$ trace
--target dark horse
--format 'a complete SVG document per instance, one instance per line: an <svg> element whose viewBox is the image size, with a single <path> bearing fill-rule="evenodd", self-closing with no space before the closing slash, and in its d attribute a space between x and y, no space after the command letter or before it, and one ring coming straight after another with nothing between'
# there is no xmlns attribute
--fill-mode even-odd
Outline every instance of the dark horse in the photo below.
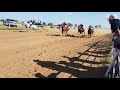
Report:
<svg viewBox="0 0 120 90"><path fill-rule="evenodd" d="M90 25L88 28L88 38L92 37L92 36L94 32L94 28Z"/></svg>
<svg viewBox="0 0 120 90"><path fill-rule="evenodd" d="M82 36L85 36L85 31L82 24L81 23L78 27L78 32L80 36L82 33ZM83 35L83 33L84 33L84 34Z"/></svg>

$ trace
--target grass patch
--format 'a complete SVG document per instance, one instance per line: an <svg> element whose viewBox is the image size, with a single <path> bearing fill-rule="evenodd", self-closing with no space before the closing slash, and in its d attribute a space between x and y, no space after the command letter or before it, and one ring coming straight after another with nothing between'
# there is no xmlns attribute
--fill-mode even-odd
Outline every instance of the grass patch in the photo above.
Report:
<svg viewBox="0 0 120 90"><path fill-rule="evenodd" d="M0 30L23 30L23 28L21 27L9 27L4 25L0 25Z"/></svg>
<svg viewBox="0 0 120 90"><path fill-rule="evenodd" d="M9 27L11 28L0 28L0 30L24 30L21 28L15 28Z"/></svg>

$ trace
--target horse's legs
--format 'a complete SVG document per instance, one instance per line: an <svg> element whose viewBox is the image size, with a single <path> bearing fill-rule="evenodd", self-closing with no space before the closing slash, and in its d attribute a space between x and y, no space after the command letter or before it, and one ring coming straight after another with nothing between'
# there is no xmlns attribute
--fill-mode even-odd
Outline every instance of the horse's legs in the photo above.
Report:
<svg viewBox="0 0 120 90"><path fill-rule="evenodd" d="M62 35L63 37L64 32L62 29Z"/></svg>
<svg viewBox="0 0 120 90"><path fill-rule="evenodd" d="M63 37L64 32L62 29L62 35Z"/></svg>
<svg viewBox="0 0 120 90"><path fill-rule="evenodd" d="M78 36L79 35L79 31L77 31Z"/></svg>
<svg viewBox="0 0 120 90"><path fill-rule="evenodd" d="M27 33L29 28L30 30L30 25L28 28L27 26Z"/></svg>
<svg viewBox="0 0 120 90"><path fill-rule="evenodd" d="M67 36L67 32L69 31L66 31L65 34L65 36Z"/></svg>
<svg viewBox="0 0 120 90"><path fill-rule="evenodd" d="M89 34L89 39L91 36L91 34Z"/></svg>
<svg viewBox="0 0 120 90"><path fill-rule="evenodd" d="M83 32L82 31L82 36L84 36Z"/></svg>
<svg viewBox="0 0 120 90"><path fill-rule="evenodd" d="M91 34L91 37L93 37L93 31Z"/></svg>
<svg viewBox="0 0 120 90"><path fill-rule="evenodd" d="M81 34L79 31L79 39Z"/></svg>
<svg viewBox="0 0 120 90"><path fill-rule="evenodd" d="M85 30L84 32L84 37L85 35Z"/></svg>
<svg viewBox="0 0 120 90"><path fill-rule="evenodd" d="M91 37L91 33L90 36L88 37Z"/></svg>
<svg viewBox="0 0 120 90"><path fill-rule="evenodd" d="M64 31L64 35L66 36L66 31Z"/></svg>
<svg viewBox="0 0 120 90"><path fill-rule="evenodd" d="M23 30L29 31L26 29L29 27L25 26L25 28Z"/></svg>
<svg viewBox="0 0 120 90"><path fill-rule="evenodd" d="M28 33L28 28L26 28L27 30Z"/></svg>
<svg viewBox="0 0 120 90"><path fill-rule="evenodd" d="M36 31L37 33L37 29L33 29Z"/></svg>
<svg viewBox="0 0 120 90"><path fill-rule="evenodd" d="M91 33L91 38L93 34L94 33Z"/></svg>
<svg viewBox="0 0 120 90"><path fill-rule="evenodd" d="M38 28L37 28L33 30L37 31L35 32L38 32Z"/></svg>
<svg viewBox="0 0 120 90"><path fill-rule="evenodd" d="M92 36L93 38L93 33L95 32L92 32Z"/></svg>
<svg viewBox="0 0 120 90"><path fill-rule="evenodd" d="M64 28L62 26L62 37L64 33Z"/></svg>
<svg viewBox="0 0 120 90"><path fill-rule="evenodd" d="M89 32L88 34L88 39L89 37Z"/></svg>

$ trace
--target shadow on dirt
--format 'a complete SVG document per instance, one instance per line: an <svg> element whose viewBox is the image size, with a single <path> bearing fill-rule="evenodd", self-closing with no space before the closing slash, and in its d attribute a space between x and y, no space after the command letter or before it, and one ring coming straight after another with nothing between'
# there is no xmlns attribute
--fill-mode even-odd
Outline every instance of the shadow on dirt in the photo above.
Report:
<svg viewBox="0 0 120 90"><path fill-rule="evenodd" d="M58 72L54 73L51 73L46 77L40 73L41 72L35 74L36 77L41 78L58 78L59 74L64 73L71 75L66 78L71 78L73 76L79 78L104 78L105 73L108 67L109 66L105 66L105 64L109 64L109 62L105 60L104 61L102 60L98 62L98 61L95 60L98 58L104 59L102 58L107 57L103 55L110 53L109 52L111 51L109 50L105 50L107 49L103 46L105 46L109 43L108 42L104 42L105 44L99 48L95 48L95 50L91 51L91 48L96 47L99 43L100 41L102 44L104 39L103 39L99 41L90 46L89 45L89 49L82 53L80 52L78 52L79 56L77 57L73 57L63 56L63 58L67 58L67 61L63 61L63 60L56 62L49 60L50 61L37 60L33 60L33 61L38 64L36 65L40 65L40 67L44 68L48 68L49 70L47 71L51 70L55 70ZM91 55L94 59L92 61L88 60L88 59ZM81 60L81 56L87 56L86 58L82 59ZM96 65L99 67L94 67L91 65ZM100 55L99 57L98 55L99 53ZM85 65L86 63L87 65L87 66ZM94 54L95 54L97 55L93 55ZM104 56L101 56L102 55Z"/></svg>

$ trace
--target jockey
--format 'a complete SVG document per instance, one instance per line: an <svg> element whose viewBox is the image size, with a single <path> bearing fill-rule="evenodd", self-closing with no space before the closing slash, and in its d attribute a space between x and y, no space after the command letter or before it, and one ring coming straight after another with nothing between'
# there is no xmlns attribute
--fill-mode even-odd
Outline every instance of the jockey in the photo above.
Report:
<svg viewBox="0 0 120 90"><path fill-rule="evenodd" d="M79 29L83 28L83 24L81 24L78 26L78 30Z"/></svg>
<svg viewBox="0 0 120 90"><path fill-rule="evenodd" d="M91 25L89 25L89 28L93 28L93 26Z"/></svg>
<svg viewBox="0 0 120 90"><path fill-rule="evenodd" d="M32 22L29 22L30 26L32 26Z"/></svg>
<svg viewBox="0 0 120 90"><path fill-rule="evenodd" d="M69 25L65 25L64 30L69 30Z"/></svg>
<svg viewBox="0 0 120 90"><path fill-rule="evenodd" d="M82 28L83 28L83 24L80 24Z"/></svg>
<svg viewBox="0 0 120 90"><path fill-rule="evenodd" d="M88 30L88 38L91 37L94 32L94 29L92 25L89 25Z"/></svg>
<svg viewBox="0 0 120 90"><path fill-rule="evenodd" d="M116 40L118 40L118 38L120 37L120 20L118 19L117 15L110 15L108 19L111 27L112 39L114 43L114 48L117 48L120 49L120 43L119 43L120 41L118 42L118 41L116 42ZM119 46L118 43L119 43ZM120 40L120 39L119 40Z"/></svg>
<svg viewBox="0 0 120 90"><path fill-rule="evenodd" d="M78 27L78 32L82 31L80 30L83 29L83 24L80 24Z"/></svg>
<svg viewBox="0 0 120 90"><path fill-rule="evenodd" d="M89 25L88 30L94 30L93 26L91 25Z"/></svg>
<svg viewBox="0 0 120 90"><path fill-rule="evenodd" d="M89 25L88 30L94 30L93 26L91 25Z"/></svg>
<svg viewBox="0 0 120 90"><path fill-rule="evenodd" d="M61 24L62 28L62 34L63 34L65 26L66 25L68 25L64 22Z"/></svg>
<svg viewBox="0 0 120 90"><path fill-rule="evenodd" d="M60 25L63 27L65 27L65 25L68 25L64 22Z"/></svg>

